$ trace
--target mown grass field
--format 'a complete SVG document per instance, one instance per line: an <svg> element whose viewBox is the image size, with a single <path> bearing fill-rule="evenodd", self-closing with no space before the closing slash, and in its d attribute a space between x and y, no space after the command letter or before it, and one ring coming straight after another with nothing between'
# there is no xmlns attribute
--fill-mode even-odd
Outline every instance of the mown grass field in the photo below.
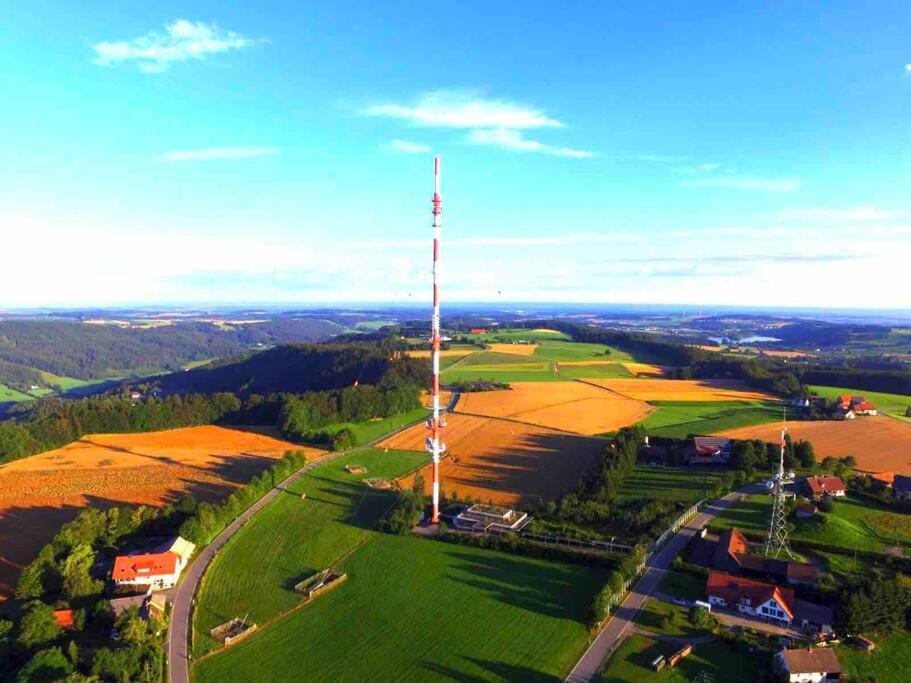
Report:
<svg viewBox="0 0 911 683"><path fill-rule="evenodd" d="M636 465L633 471L624 481L620 494L621 498L634 499L649 499L660 498L694 503L704 498L706 494L723 475L724 470L705 467L650 467L643 465Z"/></svg>
<svg viewBox="0 0 911 683"><path fill-rule="evenodd" d="M816 386L807 387L812 391L828 400L833 400L842 394L860 395L877 406L880 412L911 422L911 418L907 417L906 412L911 404L911 396L870 391L840 387Z"/></svg>
<svg viewBox="0 0 911 683"><path fill-rule="evenodd" d="M673 597L689 600L703 600L706 596L705 588L706 582L704 578L697 577L692 575L674 571L666 571L662 576L658 589L660 592Z"/></svg>
<svg viewBox="0 0 911 683"><path fill-rule="evenodd" d="M0 403L25 401L32 400L34 397L14 389L4 384L0 384Z"/></svg>
<svg viewBox="0 0 911 683"><path fill-rule="evenodd" d="M908 667L911 662L911 631L902 631L886 638L875 640L877 647L874 652L868 653L850 645L838 646L837 651L841 663L850 680L874 680L878 683L905 683L908 679Z"/></svg>
<svg viewBox="0 0 911 683"><path fill-rule="evenodd" d="M561 378L569 380L576 379L593 378L630 378L635 376L629 369L620 363L610 363L608 364L586 365L571 365L559 364L557 370Z"/></svg>
<svg viewBox="0 0 911 683"><path fill-rule="evenodd" d="M444 384L448 382L485 380L499 382L550 381L561 381L562 377L555 372L553 360L538 360L535 355L529 356L489 351L482 351L471 355L448 367L442 372L441 377Z"/></svg>
<svg viewBox="0 0 911 683"><path fill-rule="evenodd" d="M699 630L694 627L690 621L688 608L650 598L634 618L633 622L642 628L654 633L677 637L694 637L700 635Z"/></svg>
<svg viewBox="0 0 911 683"><path fill-rule="evenodd" d="M508 342L519 341L570 340L569 336L557 330L539 329L505 328L501 329L495 328L490 328L486 334L470 334L464 335L472 339L489 343L500 341Z"/></svg>
<svg viewBox="0 0 911 683"><path fill-rule="evenodd" d="M625 361L631 361L629 355L601 344L596 344L566 341L546 341L539 344L533 355L539 358L558 361L584 361L591 360L620 362Z"/></svg>
<svg viewBox="0 0 911 683"><path fill-rule="evenodd" d="M684 401L649 401L658 409L640 423L644 426L650 435L674 438L685 438L691 435L707 435L730 429L780 421L783 415L781 404L775 402L739 401L706 402Z"/></svg>
<svg viewBox="0 0 911 683"><path fill-rule="evenodd" d="M373 680L417 681L460 680L554 681L564 676L584 650L589 639L585 622L593 596L603 583L604 570L460 546L423 539L378 534L343 563L342 569L349 574L347 583L225 651L196 664L194 680L201 683L228 681Z"/></svg>
<svg viewBox="0 0 911 683"><path fill-rule="evenodd" d="M808 520L793 520L794 530L791 534L792 540L803 540L819 542L847 550L863 550L881 552L898 545L911 549L911 516L890 511L885 506L868 499L849 496L835 500L833 513L819 513ZM715 518L712 527L727 528L734 526L743 531L765 533L768 524L772 498L765 493L750 495Z"/></svg>
<svg viewBox="0 0 911 683"><path fill-rule="evenodd" d="M697 645L691 655L684 659L674 668L666 667L660 672L653 671L650 664L659 655L670 656L680 646L639 635L633 635L625 638L609 660L601 679L605 683L626 683L644 681L654 682L677 681L692 681L703 671L710 675L712 680L734 683L749 683L755 680L756 668L767 666L766 662L760 660L761 654L752 658L719 641Z"/></svg>
<svg viewBox="0 0 911 683"><path fill-rule="evenodd" d="M407 412L374 421L354 423L336 423L326 426L322 430L332 433L345 428L351 429L356 435L358 445L365 445L391 432L399 429L406 425L429 416L429 411L425 408L418 408Z"/></svg>
<svg viewBox="0 0 911 683"><path fill-rule="evenodd" d="M397 494L370 489L361 483L365 477L391 478L402 475L424 463L426 456L422 453L365 449L321 466L300 479L235 535L219 553L208 571L198 594L194 620L193 651L197 657L218 646L208 634L212 628L234 617L249 614L249 619L259 624L294 606L300 599L292 590L295 583L330 566L373 534L373 528L395 499ZM351 475L343 468L349 464L363 465L368 471L365 475Z"/></svg>

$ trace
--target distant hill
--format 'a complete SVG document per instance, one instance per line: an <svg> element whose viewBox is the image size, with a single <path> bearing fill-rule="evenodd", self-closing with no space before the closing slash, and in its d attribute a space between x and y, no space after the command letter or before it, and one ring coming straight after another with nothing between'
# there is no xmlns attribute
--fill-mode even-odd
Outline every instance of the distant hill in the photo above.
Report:
<svg viewBox="0 0 911 683"><path fill-rule="evenodd" d="M85 380L119 376L133 376L180 369L187 363L247 352L258 345L269 346L291 342L313 342L326 340L344 331L343 326L330 321L312 318L280 318L263 322L231 325L219 325L207 322L179 322L158 327L143 328L88 324L76 321L15 319L0 321L0 382L18 388L41 381L34 371L41 370L57 375Z"/></svg>
<svg viewBox="0 0 911 683"><path fill-rule="evenodd" d="M378 343L326 343L322 344L296 344L284 345L240 358L227 359L198 368L152 378L145 385L150 390L155 390L165 394L211 393L228 392L241 396L253 394L294 393L346 388L358 384L379 384L392 371L400 377L422 384L428 383L427 363L408 358L392 360L392 349Z"/></svg>

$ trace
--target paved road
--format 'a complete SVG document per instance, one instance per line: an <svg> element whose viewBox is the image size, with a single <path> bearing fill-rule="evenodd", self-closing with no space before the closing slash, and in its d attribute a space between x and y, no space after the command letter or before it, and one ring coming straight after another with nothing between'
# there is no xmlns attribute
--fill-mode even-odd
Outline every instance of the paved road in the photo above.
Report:
<svg viewBox="0 0 911 683"><path fill-rule="evenodd" d="M234 534L259 511L268 505L290 485L311 470L349 453L349 451L341 451L335 453L331 453L299 469L253 504L229 525L207 546L198 555L187 569L180 584L175 591L172 610L167 652L168 658L170 683L189 683L189 649L191 629L192 601L199 583L207 567L216 554Z"/></svg>
<svg viewBox="0 0 911 683"><path fill-rule="evenodd" d="M666 543L662 549L648 560L646 570L566 679L566 683L586 683L595 679L599 668L607 656L623 638L626 633L632 626L632 620L654 592L663 573L692 537L716 515L753 491L755 487L750 487L729 494L714 503L697 515L683 527Z"/></svg>

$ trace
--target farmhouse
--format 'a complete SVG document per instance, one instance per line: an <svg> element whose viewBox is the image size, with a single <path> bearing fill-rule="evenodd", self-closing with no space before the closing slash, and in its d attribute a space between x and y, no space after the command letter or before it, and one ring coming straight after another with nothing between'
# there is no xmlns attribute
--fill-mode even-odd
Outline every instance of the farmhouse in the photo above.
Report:
<svg viewBox="0 0 911 683"><path fill-rule="evenodd" d="M815 636L832 636L835 619L834 609L830 606L816 604L797 599L794 603L795 620L794 625L798 626L802 631Z"/></svg>
<svg viewBox="0 0 911 683"><path fill-rule="evenodd" d="M836 402L836 417L840 419L852 419L858 415L869 416L876 416L878 413L876 406L869 402L862 396L856 396L845 394L839 396Z"/></svg>
<svg viewBox="0 0 911 683"><path fill-rule="evenodd" d="M714 540L707 536L696 543L689 555L690 562L719 571L732 572L762 578L774 578L792 584L814 585L818 583L820 574L817 568L807 563L788 561L749 554L748 541L738 529L732 528L719 536Z"/></svg>
<svg viewBox="0 0 911 683"><path fill-rule="evenodd" d="M111 578L117 586L147 587L153 590L170 588L174 586L195 548L193 544L177 536L156 552L122 556L118 556L115 560Z"/></svg>
<svg viewBox="0 0 911 683"><path fill-rule="evenodd" d="M810 498L815 501L818 501L825 497L840 497L846 495L846 488L844 483L839 477L833 476L823 476L819 475L804 478L804 484Z"/></svg>
<svg viewBox="0 0 911 683"><path fill-rule="evenodd" d="M806 649L786 649L776 655L776 664L779 670L788 675L788 681L792 683L817 683L828 680L840 680L842 676L842 668L835 652L830 648L808 648Z"/></svg>
<svg viewBox="0 0 911 683"><path fill-rule="evenodd" d="M694 440L693 444L689 451L687 459L688 464L722 464L726 463L730 457L733 443L732 439L724 437L710 437L696 436Z"/></svg>
<svg viewBox="0 0 911 683"><path fill-rule="evenodd" d="M714 606L729 607L747 615L774 622L784 626L789 625L795 616L793 611L794 595L793 590L754 580L714 571L709 574L706 587L708 602Z"/></svg>
<svg viewBox="0 0 911 683"><path fill-rule="evenodd" d="M471 328L470 330L470 334L476 335L480 335L487 334L488 330L485 328Z"/></svg>

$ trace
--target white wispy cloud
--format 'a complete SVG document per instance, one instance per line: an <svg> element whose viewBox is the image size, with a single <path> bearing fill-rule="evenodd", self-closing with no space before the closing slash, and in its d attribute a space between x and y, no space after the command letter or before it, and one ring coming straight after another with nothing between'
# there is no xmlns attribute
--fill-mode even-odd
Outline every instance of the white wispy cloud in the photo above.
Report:
<svg viewBox="0 0 911 683"><path fill-rule="evenodd" d="M792 208L779 210L778 217L783 220L834 220L857 221L867 221L888 220L902 217L906 215L906 211L882 210L867 206L839 209L814 208L796 209Z"/></svg>
<svg viewBox="0 0 911 683"><path fill-rule="evenodd" d="M428 153L432 150L428 145L411 141L398 139L394 139L388 145L390 149L397 152L407 154L421 154Z"/></svg>
<svg viewBox="0 0 911 683"><path fill-rule="evenodd" d="M276 147L215 147L211 148L188 150L176 150L163 153L158 157L160 161L171 162L226 160L246 159L274 155L281 151Z"/></svg>
<svg viewBox="0 0 911 683"><path fill-rule="evenodd" d="M535 152L555 156L571 158L589 158L595 155L593 151L582 150L561 146L556 146L525 138L520 131L502 128L472 130L469 134L467 139L471 144L495 146L514 151L527 152Z"/></svg>
<svg viewBox="0 0 911 683"><path fill-rule="evenodd" d="M395 103L386 103L369 106L360 110L360 114L366 116L396 118L419 126L457 128L493 128L526 129L546 127L559 127L564 124L536 108L500 99L486 98L474 91L448 89L425 93L409 104Z"/></svg>
<svg viewBox="0 0 911 683"><path fill-rule="evenodd" d="M911 63L905 65L905 70L907 73L911 73Z"/></svg>
<svg viewBox="0 0 911 683"><path fill-rule="evenodd" d="M245 48L256 42L233 31L223 30L213 23L194 22L183 19L177 19L164 27L164 32L156 31L128 40L96 42L92 47L95 53L94 64L108 66L128 62L135 62L140 70L149 73L156 73L168 70L173 63L191 60L204 60L212 55Z"/></svg>
<svg viewBox="0 0 911 683"><path fill-rule="evenodd" d="M744 176L721 176L715 177L698 178L684 181L683 185L690 187L701 187L731 189L737 190L774 193L787 193L797 191L800 186L800 180L791 178L767 178Z"/></svg>

